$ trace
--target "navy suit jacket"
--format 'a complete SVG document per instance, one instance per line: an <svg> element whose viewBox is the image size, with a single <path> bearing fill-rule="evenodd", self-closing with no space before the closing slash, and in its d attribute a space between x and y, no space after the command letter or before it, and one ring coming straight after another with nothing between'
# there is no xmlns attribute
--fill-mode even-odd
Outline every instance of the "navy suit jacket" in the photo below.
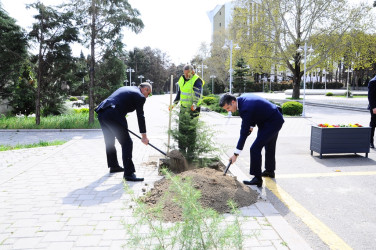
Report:
<svg viewBox="0 0 376 250"><path fill-rule="evenodd" d="M281 124L285 123L284 122L283 116L276 105L261 97L253 94L244 94L237 98L237 105L242 122L241 126L240 135L236 149L243 150L244 145L247 138L249 134L250 126L254 127L256 126L261 130L266 123L276 123L276 129L279 129Z"/></svg>
<svg viewBox="0 0 376 250"><path fill-rule="evenodd" d="M371 110L375 108L376 108L376 75L374 78L369 81L368 86L368 93L369 109Z"/></svg>
<svg viewBox="0 0 376 250"><path fill-rule="evenodd" d="M139 88L135 86L125 86L121 87L111 94L108 98L101 102L95 110L97 113L101 111L112 106L115 106L121 116L125 117L127 113L132 112L136 110L138 122L140 133L146 133L146 128L143 107L146 100L145 96L141 92Z"/></svg>

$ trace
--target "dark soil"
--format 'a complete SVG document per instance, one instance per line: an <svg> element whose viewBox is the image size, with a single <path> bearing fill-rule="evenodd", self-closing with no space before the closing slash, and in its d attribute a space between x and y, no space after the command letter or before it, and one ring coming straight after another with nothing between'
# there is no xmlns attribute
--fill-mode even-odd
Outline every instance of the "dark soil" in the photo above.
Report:
<svg viewBox="0 0 376 250"><path fill-rule="evenodd" d="M227 213L231 211L227 204L228 200L232 200L237 204L239 208L251 205L258 201L258 193L236 180L236 178L228 175L224 176L222 171L209 168L197 168L199 169L189 170L178 174L183 180L189 176L192 180L192 185L201 192L200 204L204 207L213 209L220 213ZM152 207L162 201L165 194L169 192L170 181L165 178L155 183L154 187L143 200L148 205ZM182 210L179 205L172 201L172 195L168 195L168 199L164 200L163 213L163 217L165 221L182 221Z"/></svg>

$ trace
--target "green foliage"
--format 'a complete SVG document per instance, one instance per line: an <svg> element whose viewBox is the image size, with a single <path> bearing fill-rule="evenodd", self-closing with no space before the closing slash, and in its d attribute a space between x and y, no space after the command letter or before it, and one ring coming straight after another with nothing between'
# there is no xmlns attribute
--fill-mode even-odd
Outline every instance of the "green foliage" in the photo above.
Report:
<svg viewBox="0 0 376 250"><path fill-rule="evenodd" d="M217 98L213 96L205 96L204 98L203 96L202 102L206 105L208 106L218 103L218 98Z"/></svg>
<svg viewBox="0 0 376 250"><path fill-rule="evenodd" d="M20 71L28 57L27 50L27 40L20 26L16 25L16 20L10 17L0 6L0 74L0 98L6 98L11 96L11 90L9 90L9 87L17 86Z"/></svg>
<svg viewBox="0 0 376 250"><path fill-rule="evenodd" d="M284 115L289 115L294 116L301 115L303 110L303 105L301 103L294 101L288 101L290 102L285 102L282 106L282 110Z"/></svg>
<svg viewBox="0 0 376 250"><path fill-rule="evenodd" d="M78 98L73 96L72 95L69 99L69 101L78 101Z"/></svg>
<svg viewBox="0 0 376 250"><path fill-rule="evenodd" d="M333 96L333 93L332 92L328 92L324 95L327 96Z"/></svg>
<svg viewBox="0 0 376 250"><path fill-rule="evenodd" d="M64 144L66 141L59 140L55 140L55 141L48 142L44 141L39 141L38 143L26 144L18 144L14 146L8 145L0 145L0 151L4 151L21 149L30 148L41 147L52 146L56 146Z"/></svg>
<svg viewBox="0 0 376 250"><path fill-rule="evenodd" d="M129 236L126 245L129 248L146 249L241 249L246 236L241 230L242 222L239 217L239 212L236 207L236 204L230 201L229 204L232 209L233 221L225 220L224 216L211 209L202 207L199 201L201 195L200 191L194 188L189 178L183 179L178 176L173 176L165 170L162 170L168 180L171 180L172 183L168 192L164 194L165 199L170 200L180 206L183 212L183 221L174 223L165 223L162 219L163 202L159 203L156 208L151 208L137 198L126 182L124 188L126 192L130 197L135 206L132 206L135 219L131 221L128 220L123 222Z"/></svg>
<svg viewBox="0 0 376 250"><path fill-rule="evenodd" d="M199 116L191 111L187 108L180 107L180 112L175 110L173 114L176 118L177 122L174 128L172 128L169 132L177 144L180 152L184 155L189 162L194 162L199 160L200 156L204 155L218 151L218 147L216 147L214 141L213 142L214 133L204 122L199 120Z"/></svg>
<svg viewBox="0 0 376 250"><path fill-rule="evenodd" d="M39 110L42 115L59 114L63 111L63 104L67 95L68 78L69 74L74 67L73 60L69 43L75 42L79 41L78 34L78 27L73 24L72 16L72 12L60 12L55 8L46 6L40 2L31 4L27 7L37 9L38 14L33 17L37 20L33 25L29 35L30 40L34 42L37 47L40 48L39 53L32 58L32 62L38 67L34 70L38 73L37 91L40 95L37 94L37 102L36 107L37 123L39 118Z"/></svg>
<svg viewBox="0 0 376 250"><path fill-rule="evenodd" d="M98 62L96 73L96 79L97 81L94 90L95 94L94 103L99 104L103 100L109 96L110 94L123 85L123 81L125 78L125 74L126 74L124 62L115 55L112 55L108 50L108 54L106 54L102 60Z"/></svg>
<svg viewBox="0 0 376 250"><path fill-rule="evenodd" d="M243 93L245 92L246 82L247 82L248 70L249 70L246 66L246 62L245 64L244 58L240 58L239 60L238 58L235 68L233 86L233 92L236 93Z"/></svg>
<svg viewBox="0 0 376 250"><path fill-rule="evenodd" d="M100 124L96 118L94 124L88 124L88 114L81 113L79 114L69 114L54 116L48 116L41 120L40 126L35 124L35 117L6 117L4 116L0 117L0 129L81 129L100 128Z"/></svg>
<svg viewBox="0 0 376 250"><path fill-rule="evenodd" d="M78 109L73 109L73 112L76 114L88 114L89 113L89 109L87 108L82 108Z"/></svg>
<svg viewBox="0 0 376 250"><path fill-rule="evenodd" d="M26 61L21 67L19 75L18 80L9 86L9 90L11 94L8 98L10 106L12 107L12 114L22 114L27 115L35 113L35 86L34 75L31 68Z"/></svg>

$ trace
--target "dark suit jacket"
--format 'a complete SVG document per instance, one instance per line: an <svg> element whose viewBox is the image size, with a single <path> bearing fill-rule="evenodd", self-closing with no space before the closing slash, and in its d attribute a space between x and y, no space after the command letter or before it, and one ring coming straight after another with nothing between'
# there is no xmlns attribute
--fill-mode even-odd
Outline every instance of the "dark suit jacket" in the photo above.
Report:
<svg viewBox="0 0 376 250"><path fill-rule="evenodd" d="M125 86L121 87L111 94L108 98L101 102L95 110L98 113L114 105L117 110L122 117L125 117L127 113L132 112L136 110L138 122L140 133L146 133L146 128L143 107L146 100L145 96L141 92L139 88L134 86Z"/></svg>
<svg viewBox="0 0 376 250"><path fill-rule="evenodd" d="M278 109L276 105L263 98L253 94L244 94L237 98L237 105L242 122L241 126L240 135L237 146L237 150L238 149L242 151L251 126L253 127L257 125L259 129L263 128L264 124L269 123L276 123L276 129L280 129L280 125L284 123L283 117L281 113Z"/></svg>
<svg viewBox="0 0 376 250"><path fill-rule="evenodd" d="M369 109L371 110L375 108L376 108L376 75L373 79L372 78L368 84L368 93Z"/></svg>

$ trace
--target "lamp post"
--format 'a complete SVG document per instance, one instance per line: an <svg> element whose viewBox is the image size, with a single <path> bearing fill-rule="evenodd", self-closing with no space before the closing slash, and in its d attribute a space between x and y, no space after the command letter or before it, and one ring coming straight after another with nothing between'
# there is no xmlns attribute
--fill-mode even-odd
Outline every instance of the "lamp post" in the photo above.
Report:
<svg viewBox="0 0 376 250"><path fill-rule="evenodd" d="M230 74L229 87L230 95L232 92L232 71L233 73L232 64L232 55L233 45L234 45L232 40L228 40L226 39L223 47L222 48L222 49L226 49L230 48L230 66L229 72ZM240 48L237 43L234 49L240 49Z"/></svg>
<svg viewBox="0 0 376 250"><path fill-rule="evenodd" d="M130 84L132 82L131 77L132 72L135 72L135 70L131 68L129 68L125 70L127 71L125 72L129 72L130 76L129 80Z"/></svg>
<svg viewBox="0 0 376 250"><path fill-rule="evenodd" d="M298 53L302 53L304 49L304 70L303 79L304 83L303 100L303 108L302 117L305 117L305 98L306 80L306 66L307 48L307 43L305 43L304 48L299 47L297 50ZM311 46L308 50L309 53L313 53L314 51Z"/></svg>
<svg viewBox="0 0 376 250"><path fill-rule="evenodd" d="M124 86L127 86L128 80L124 80Z"/></svg>
<svg viewBox="0 0 376 250"><path fill-rule="evenodd" d="M212 94L214 94L214 78L216 78L216 76L214 75L210 75L210 77L212 80Z"/></svg>
<svg viewBox="0 0 376 250"><path fill-rule="evenodd" d="M206 64L205 66L202 61L202 64L197 66L198 69L201 69L202 75L202 79L204 79L204 68L207 69L208 68Z"/></svg>
<svg viewBox="0 0 376 250"><path fill-rule="evenodd" d="M142 83L142 79L145 77L142 75L138 76L138 77L140 80L140 85Z"/></svg>
<svg viewBox="0 0 376 250"><path fill-rule="evenodd" d="M133 82L132 81L131 86L134 86L135 84L135 82Z"/></svg>

